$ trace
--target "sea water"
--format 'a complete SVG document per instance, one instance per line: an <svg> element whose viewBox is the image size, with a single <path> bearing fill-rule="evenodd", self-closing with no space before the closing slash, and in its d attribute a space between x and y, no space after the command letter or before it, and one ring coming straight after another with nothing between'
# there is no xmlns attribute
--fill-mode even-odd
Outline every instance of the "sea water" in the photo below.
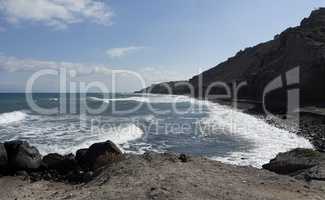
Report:
<svg viewBox="0 0 325 200"><path fill-rule="evenodd" d="M194 155L204 156L227 163L239 165L250 165L256 167L260 167L271 159L278 153L299 147L312 148L311 144L305 139L291 132L277 128L265 122L263 118L252 116L219 104L194 99L186 96L164 95L134 94L64 94L46 93L32 94L33 102L41 108L60 108L62 103L66 104L64 112L53 113L49 114L39 112L26 101L26 94L2 93L0 97L0 141L17 140L25 140L38 148L44 154L55 152L65 154L72 153L81 148L85 148L94 143L110 140L117 144L124 152L141 154L147 151L184 153ZM106 108L99 113L89 113L85 107L94 109L102 107Z"/></svg>

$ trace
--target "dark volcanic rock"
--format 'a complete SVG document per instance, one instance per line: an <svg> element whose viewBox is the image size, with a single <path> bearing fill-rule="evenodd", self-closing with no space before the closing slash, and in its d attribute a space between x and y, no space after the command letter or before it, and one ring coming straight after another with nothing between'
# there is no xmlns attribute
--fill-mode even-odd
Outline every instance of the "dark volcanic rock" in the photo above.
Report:
<svg viewBox="0 0 325 200"><path fill-rule="evenodd" d="M45 169L52 170L54 170L61 174L66 174L71 171L75 170L79 167L78 166L73 154L68 154L70 155L63 156L59 154L53 153L55 154L49 154L44 157L42 161L42 164Z"/></svg>
<svg viewBox="0 0 325 200"><path fill-rule="evenodd" d="M179 159L182 160L180 161L185 163L189 161L190 161L190 160L189 156L185 155L186 154L181 154L179 157Z"/></svg>
<svg viewBox="0 0 325 200"><path fill-rule="evenodd" d="M52 153L42 157L37 149L24 141L10 141L0 145L0 173L7 175L12 175L23 176L33 181L47 180L65 182L76 183L76 184L89 182L100 172L100 168L113 162L118 161L124 158L122 153L116 145L110 141L94 144L88 149L81 149L77 151L77 155L76 158L73 154L63 155L65 156L56 153Z"/></svg>
<svg viewBox="0 0 325 200"><path fill-rule="evenodd" d="M167 82L156 84L151 85L151 86L135 92L136 93L145 93L164 94L191 94L191 86L189 82L187 81L170 81L172 82Z"/></svg>
<svg viewBox="0 0 325 200"><path fill-rule="evenodd" d="M22 141L9 141L11 142L6 142L4 145L6 149L8 156L8 161L10 169L11 170L27 170L25 171L35 170L39 168L41 164L42 157L39 152L35 147L31 146L26 142Z"/></svg>
<svg viewBox="0 0 325 200"><path fill-rule="evenodd" d="M98 143L91 145L81 160L82 161L78 161L82 164L82 167L89 170L97 169L101 167L111 163L122 159L123 155L119 148L112 142L110 141L105 141L107 142Z"/></svg>
<svg viewBox="0 0 325 200"><path fill-rule="evenodd" d="M174 82L161 83L142 90L139 92L164 93L170 93L165 86L170 86L172 94L191 94L202 99L217 98L215 95L231 95L234 99L235 90L232 88L240 83L244 82L248 83L238 91L236 97L240 99L250 100L256 102L263 102L263 98L266 87L277 78L278 81L272 85L271 90L265 93L265 106L269 111L281 113L287 110L287 90L286 86L293 85L300 88L300 102L304 105L312 104L322 102L325 98L325 19L325 8L321 8L312 12L309 18L304 19L299 27L289 28L277 36L272 40L240 51L234 56L214 67L198 75L191 78L188 82L180 81L191 85L194 89L194 95L184 83L181 87L176 87ZM230 94L220 84L214 85L217 82L221 82L229 86Z"/></svg>
<svg viewBox="0 0 325 200"><path fill-rule="evenodd" d="M0 172L2 172L6 170L8 163L8 159L6 150L4 144L0 143Z"/></svg>
<svg viewBox="0 0 325 200"><path fill-rule="evenodd" d="M211 69L206 71L201 74L203 82L201 89L199 86L199 76L194 77L189 81L197 90L202 89L204 94L209 86L216 81L221 81L231 86L235 83L246 81L247 85L240 90L237 97L243 99L248 99L262 102L263 93L267 85L278 77L282 85L266 94L265 104L268 109L276 111L286 110L287 92L284 85L291 84L296 84L300 89L301 104L306 104L318 102L322 102L325 98L325 82L324 78L325 74L325 9L323 8L312 12L311 16L303 20L300 26L287 29L272 40L244 50L239 52L233 57ZM225 91L215 88L208 93L215 94L222 93ZM287 72L299 66L297 73L287 74ZM299 78L295 81L294 75Z"/></svg>
<svg viewBox="0 0 325 200"><path fill-rule="evenodd" d="M316 166L325 161L325 154L309 149L295 149L293 150L285 153L281 153L277 155L275 159L273 159L267 164L263 165L263 168L277 173L280 174L291 174L302 170L302 171Z"/></svg>
<svg viewBox="0 0 325 200"><path fill-rule="evenodd" d="M88 149L80 149L76 152L76 156L75 158L79 165L82 165L84 161L86 153L87 153Z"/></svg>
<svg viewBox="0 0 325 200"><path fill-rule="evenodd" d="M27 177L30 175L25 171L18 171L14 174L17 176Z"/></svg>

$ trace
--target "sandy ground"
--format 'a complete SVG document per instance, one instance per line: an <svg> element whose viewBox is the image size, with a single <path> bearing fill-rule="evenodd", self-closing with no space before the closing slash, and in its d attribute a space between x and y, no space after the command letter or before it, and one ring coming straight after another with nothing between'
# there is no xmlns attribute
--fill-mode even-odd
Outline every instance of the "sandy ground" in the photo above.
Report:
<svg viewBox="0 0 325 200"><path fill-rule="evenodd" d="M72 185L45 181L33 182L26 180L22 177L4 177L0 178L0 200L13 199L31 200L38 199L50 200L57 199L111 199L159 199L163 200L168 199L191 199L195 200L208 199L239 199L248 200L261 199L265 200L270 199L281 199L286 200L291 199L300 200L298 199L310 200L315 199L320 200L324 200L325 196L325 182L313 182L309 183L291 178L291 177L278 175L264 170L257 169L250 167L241 167L228 165L202 158L197 158L191 157L189 162L181 162L177 156L168 154L156 155L158 154L150 154L140 156L128 155L126 159L120 162L107 167L96 179L89 183L84 185Z"/></svg>

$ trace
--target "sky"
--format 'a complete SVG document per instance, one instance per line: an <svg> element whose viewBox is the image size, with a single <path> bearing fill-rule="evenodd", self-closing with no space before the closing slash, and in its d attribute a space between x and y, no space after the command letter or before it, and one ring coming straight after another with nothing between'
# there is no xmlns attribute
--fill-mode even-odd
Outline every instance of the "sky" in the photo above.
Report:
<svg viewBox="0 0 325 200"><path fill-rule="evenodd" d="M79 91L81 83L90 84L96 82L101 82L111 91L130 92L157 82L188 79L202 71L212 67L232 56L240 50L272 39L277 34L289 27L297 26L303 18L309 16L310 12L319 7L325 6L325 0L276 0L272 1L262 0L146 0L0 0L0 92L24 92L36 73L45 70L55 70L61 73L65 70L74 72L67 84L76 83ZM34 81L32 87L34 92L58 92L60 87L59 76L54 74L44 74ZM134 73L139 74L142 78L137 77ZM115 79L116 83L112 84Z"/></svg>

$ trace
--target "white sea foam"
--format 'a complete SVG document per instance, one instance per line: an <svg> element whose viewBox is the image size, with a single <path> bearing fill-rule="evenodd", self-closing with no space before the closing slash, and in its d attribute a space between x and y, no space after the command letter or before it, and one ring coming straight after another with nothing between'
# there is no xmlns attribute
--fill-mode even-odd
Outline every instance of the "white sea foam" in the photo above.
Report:
<svg viewBox="0 0 325 200"><path fill-rule="evenodd" d="M99 101L103 102L108 103L115 101L133 101L145 103L173 103L190 102L194 103L196 100L192 98L186 96L168 95L143 95L139 96L135 96L123 98L113 98L105 99L94 97L90 97L87 99L94 101Z"/></svg>
<svg viewBox="0 0 325 200"><path fill-rule="evenodd" d="M49 98L50 101L58 101L60 99L56 98Z"/></svg>
<svg viewBox="0 0 325 200"><path fill-rule="evenodd" d="M219 132L231 134L232 136L245 139L249 141L253 142L253 147L251 150L238 152L234 152L224 157L210 157L213 159L232 164L241 165L250 165L259 168L273 158L280 152L284 152L298 147L305 148L313 148L313 147L308 140L293 133L280 129L268 124L263 120L247 114L216 104L209 103L210 114L208 118L202 120L202 123L209 126L212 124L217 126L217 130L216 134Z"/></svg>
<svg viewBox="0 0 325 200"><path fill-rule="evenodd" d="M45 144L33 143L40 151L44 155L50 153L56 152L62 154L75 153L78 149L87 148L91 145L95 143L102 142L109 140L120 146L123 151L122 145L126 144L131 141L138 139L142 137L144 133L141 129L134 124L126 124L128 125L123 125L115 127L100 131L96 131L88 134L89 138L82 138L84 137L79 138L75 135L69 136L65 135L64 138L69 139L74 140L75 145L68 143L65 144L61 143L52 143L51 145ZM62 137L62 133L56 132L57 138ZM52 138L55 138L56 136L52 134ZM82 142L77 142L79 140Z"/></svg>
<svg viewBox="0 0 325 200"><path fill-rule="evenodd" d="M12 112L4 113L0 114L0 125L3 124L7 124L17 122L24 120L27 116L27 114L23 112L19 111L16 111Z"/></svg>
<svg viewBox="0 0 325 200"><path fill-rule="evenodd" d="M117 144L122 144L141 138L144 134L144 132L138 127L134 124L130 124L124 127L119 127L112 128L108 131L106 140L110 140Z"/></svg>
<svg viewBox="0 0 325 200"><path fill-rule="evenodd" d="M103 102L108 103L115 101L129 101L144 102L149 102L149 99L145 97L136 97L120 98L115 98L105 99L94 97L89 97L90 100L95 101Z"/></svg>

